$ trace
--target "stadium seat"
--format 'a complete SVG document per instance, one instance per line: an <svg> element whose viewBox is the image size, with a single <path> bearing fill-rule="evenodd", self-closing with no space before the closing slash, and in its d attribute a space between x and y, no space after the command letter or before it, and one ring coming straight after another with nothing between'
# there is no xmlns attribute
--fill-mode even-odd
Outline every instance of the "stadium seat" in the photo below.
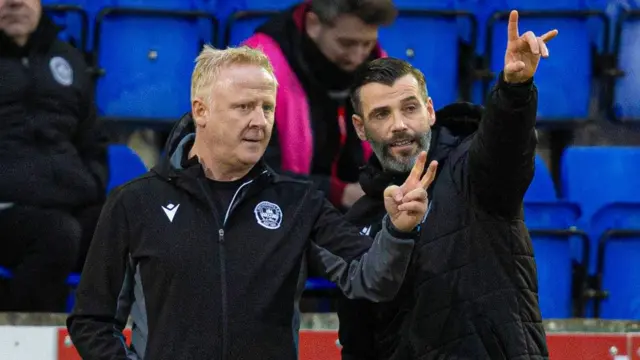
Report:
<svg viewBox="0 0 640 360"><path fill-rule="evenodd" d="M581 261L585 264L588 260L588 251L589 247L587 234L575 228L575 224L580 214L578 206L574 204L558 201L532 201L524 203L525 219L531 238L537 267L540 307L543 318L569 318L575 315L580 315L583 311L582 298L576 296L574 289L582 289L584 285L584 272L574 274L574 266L571 242L575 238L582 242L583 255Z"/></svg>
<svg viewBox="0 0 640 360"><path fill-rule="evenodd" d="M558 29L560 34L550 45L550 59L542 61L536 74L536 85L540 90L539 95L538 118L543 121L552 122L585 120L589 118L592 91L595 87L593 68L597 58L593 55L596 45L591 37L589 20L595 18L603 22L603 29L608 29L608 19L604 12L584 8L581 0L562 0L550 2L527 0L505 0L506 9L518 9L520 14L519 27L521 34L529 30L539 35L553 29ZM486 63L493 74L498 74L504 67L504 55L507 39L507 22L510 11L496 12L487 23L485 50ZM494 81L485 81L485 97ZM606 44L599 44L599 48L607 49L607 37L600 38Z"/></svg>
<svg viewBox="0 0 640 360"><path fill-rule="evenodd" d="M78 49L83 53L87 51L87 43L89 31L89 16L86 10L80 6L76 5L62 4L51 4L43 6L43 11L62 29L58 37L63 40L69 43Z"/></svg>
<svg viewBox="0 0 640 360"><path fill-rule="evenodd" d="M640 263L637 259L640 259L640 202L634 203L613 203L602 208L592 217L591 226L593 232L600 234L598 242L597 282L598 290L606 292L606 298L595 301L594 314L595 318L640 320Z"/></svg>
<svg viewBox="0 0 640 360"><path fill-rule="evenodd" d="M223 46L234 46L238 45L248 38L254 33L255 29L264 23L272 16L302 1L297 0L242 0L232 2L219 1L218 13L225 17L226 21L225 25L224 38L222 42Z"/></svg>
<svg viewBox="0 0 640 360"><path fill-rule="evenodd" d="M617 68L623 72L621 77L616 78L614 86L612 87L613 95L613 109L615 118L621 121L640 121L640 83L640 9L628 9L622 12L617 20L614 41L614 56Z"/></svg>
<svg viewBox="0 0 640 360"><path fill-rule="evenodd" d="M540 156L536 156L535 173L533 180L525 196L525 221L529 229L535 254L538 272L539 298L543 318L567 318L583 312L583 305L580 298L574 298L572 291L575 286L584 287L584 272L574 273L571 241L575 240L582 242L580 247L584 253L581 257L580 262L584 262L587 258L588 240L585 233L574 228L580 215L579 207L575 204L558 201L552 178L546 164Z"/></svg>
<svg viewBox="0 0 640 360"><path fill-rule="evenodd" d="M129 181L146 173L147 171L146 167L142 161L135 152L125 145L110 145L108 151L109 173L109 182L107 188L107 192L109 192L114 188Z"/></svg>
<svg viewBox="0 0 640 360"><path fill-rule="evenodd" d="M110 120L125 120L150 123L160 121L173 122L190 109L190 80L193 67L193 61L205 43L213 43L216 37L217 19L212 15L203 11L105 7L96 15L93 55L97 62L101 75L97 82L96 99L98 109L101 116Z"/></svg>
<svg viewBox="0 0 640 360"><path fill-rule="evenodd" d="M556 190L548 167L540 155L536 155L535 162L535 172L534 177L525 195L524 201L541 201L552 202L557 200Z"/></svg>
<svg viewBox="0 0 640 360"><path fill-rule="evenodd" d="M379 34L381 44L390 56L399 58L410 62L425 74L428 89L436 107L441 107L459 100L470 100L468 79L460 78L459 71L470 59L461 57L460 44L463 40L458 33L458 20L463 19L475 25L475 19L470 12L451 10L453 4L443 1L441 5L435 9L414 8L402 7L402 2L398 4L399 10L398 18L392 26L381 28ZM476 29L473 25L471 32L471 48L475 47ZM409 36L414 33L419 29L419 36Z"/></svg>
<svg viewBox="0 0 640 360"><path fill-rule="evenodd" d="M568 147L563 154L561 162L561 180L562 192L566 200L579 204L582 212L580 226L589 232L591 242L591 246L593 250L597 249L597 239L602 235L589 225L594 214L608 204L620 202L640 203L640 151L640 147L607 147L603 146L591 147ZM592 250L590 260L590 273L595 273L596 259L596 252Z"/></svg>

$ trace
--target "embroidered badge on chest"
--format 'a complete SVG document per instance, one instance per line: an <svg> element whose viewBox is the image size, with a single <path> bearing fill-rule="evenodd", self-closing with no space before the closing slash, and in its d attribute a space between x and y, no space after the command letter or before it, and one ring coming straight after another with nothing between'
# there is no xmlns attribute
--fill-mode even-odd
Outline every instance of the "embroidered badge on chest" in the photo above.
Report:
<svg viewBox="0 0 640 360"><path fill-rule="evenodd" d="M267 201L262 201L255 207L254 212L257 222L257 223L265 228L273 230L279 228L281 224L282 220L282 211L278 205Z"/></svg>
<svg viewBox="0 0 640 360"><path fill-rule="evenodd" d="M51 59L49 65L53 76L56 81L60 84L64 86L70 86L73 82L73 70L68 61L61 57L56 56Z"/></svg>

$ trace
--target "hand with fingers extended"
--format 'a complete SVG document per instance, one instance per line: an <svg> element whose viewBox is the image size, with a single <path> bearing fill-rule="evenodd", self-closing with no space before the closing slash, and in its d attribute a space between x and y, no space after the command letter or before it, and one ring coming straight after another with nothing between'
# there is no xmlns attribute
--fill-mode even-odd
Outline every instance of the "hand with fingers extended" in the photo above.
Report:
<svg viewBox="0 0 640 360"><path fill-rule="evenodd" d="M558 35L558 31L554 29L538 37L533 32L529 31L520 36L518 26L518 12L514 10L510 13L508 25L508 41L505 55L504 80L508 83L522 83L527 81L533 77L536 71L541 58L546 58L550 55L546 44Z"/></svg>
<svg viewBox="0 0 640 360"><path fill-rule="evenodd" d="M386 188L384 192L384 204L393 226L397 229L404 232L411 232L422 220L428 208L427 190L435 178L438 163L434 161L431 162L425 174L423 175L427 157L427 153L423 151L419 155L411 172L404 183L400 186L393 185Z"/></svg>

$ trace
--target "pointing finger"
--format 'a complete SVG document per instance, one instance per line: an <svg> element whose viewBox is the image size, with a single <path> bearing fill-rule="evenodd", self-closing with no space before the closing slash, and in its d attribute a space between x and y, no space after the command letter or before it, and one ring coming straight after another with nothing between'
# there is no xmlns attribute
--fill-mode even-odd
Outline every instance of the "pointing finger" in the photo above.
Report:
<svg viewBox="0 0 640 360"><path fill-rule="evenodd" d="M551 40L555 38L558 34L558 32L557 28L546 33L540 37L544 43L548 43Z"/></svg>
<svg viewBox="0 0 640 360"><path fill-rule="evenodd" d="M518 24L518 17L519 19L518 12L514 10L510 12L508 26L508 41L516 41L520 37L519 33Z"/></svg>
<svg viewBox="0 0 640 360"><path fill-rule="evenodd" d="M432 161L429 165L427 171L421 180L421 184L423 189L428 189L434 180L436 176L437 171L438 163L437 161Z"/></svg>

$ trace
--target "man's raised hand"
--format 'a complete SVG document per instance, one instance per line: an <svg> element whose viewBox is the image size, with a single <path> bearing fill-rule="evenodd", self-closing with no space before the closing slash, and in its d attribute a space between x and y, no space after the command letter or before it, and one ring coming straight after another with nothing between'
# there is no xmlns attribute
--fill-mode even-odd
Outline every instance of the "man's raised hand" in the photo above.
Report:
<svg viewBox="0 0 640 360"><path fill-rule="evenodd" d="M387 212L395 228L401 231L408 232L412 231L422 220L428 208L427 190L435 178L438 164L435 160L431 162L425 174L424 172L427 156L424 151L419 154L411 172L405 181L401 186L397 186L393 185L386 188L384 192L384 201Z"/></svg>
<svg viewBox="0 0 640 360"><path fill-rule="evenodd" d="M535 73L541 58L546 58L550 55L546 44L558 35L558 30L552 30L538 37L532 32L528 31L521 36L518 27L518 12L514 10L510 13L508 25L508 41L505 55L504 78L507 83L522 83L527 81L533 77Z"/></svg>

